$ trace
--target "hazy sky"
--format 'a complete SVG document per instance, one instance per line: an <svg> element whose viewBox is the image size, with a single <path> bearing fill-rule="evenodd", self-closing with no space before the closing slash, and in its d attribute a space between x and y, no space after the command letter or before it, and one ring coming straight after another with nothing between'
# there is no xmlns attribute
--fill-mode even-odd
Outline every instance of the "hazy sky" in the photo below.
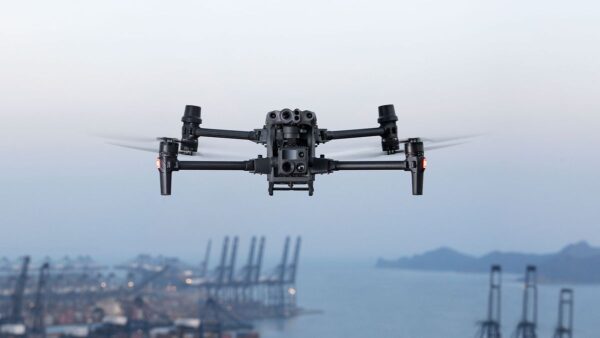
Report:
<svg viewBox="0 0 600 338"><path fill-rule="evenodd" d="M316 258L400 256L446 244L476 254L492 250L552 251L571 241L585 239L600 245L599 169L600 119L600 7L596 1L236 1L69 1L7 2L0 13L0 150L4 158L0 172L0 255L87 253L106 258L127 257L139 252L174 254L200 259L207 239L235 233L242 237L244 249L251 234L268 235L268 253L278 255L285 234L305 236L304 257ZM321 128L335 129L376 126L377 105L395 103L402 136L442 136L481 132L487 135L463 146L429 153L424 196L412 197L407 172L344 172L317 177L315 196L285 192L268 197L266 177L237 172L175 172L173 197L161 197L153 155L109 146L94 134L130 134L138 136L180 136L180 118L186 103L203 106L203 127L248 130L262 126L266 112L287 107L314 110ZM200 139L201 145L238 147L251 158L265 149L251 143Z"/></svg>

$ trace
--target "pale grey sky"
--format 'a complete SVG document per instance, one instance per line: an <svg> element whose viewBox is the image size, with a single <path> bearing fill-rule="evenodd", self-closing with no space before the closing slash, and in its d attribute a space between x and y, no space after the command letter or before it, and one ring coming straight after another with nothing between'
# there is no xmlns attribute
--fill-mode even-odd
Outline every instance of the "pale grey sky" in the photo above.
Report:
<svg viewBox="0 0 600 338"><path fill-rule="evenodd" d="M239 234L246 242L253 233L269 236L272 254L278 253L285 234L305 236L304 256L316 258L398 256L446 244L475 254L491 250L551 251L571 241L585 239L600 245L598 194L600 161L597 148L600 143L600 5L594 1L229 1L59 1L7 2L0 13L0 107L1 121L0 150L4 157L0 178L0 255L88 253L103 257L126 257L141 251L201 257L207 237L220 240L224 234ZM266 178L245 173L175 173L173 197L160 197L153 155L108 146L92 134L107 133L178 137L182 110L187 103L203 106L204 127L250 129L261 127L267 111L288 107L315 110L321 127L331 129L375 126L378 104L395 104L402 136L440 136L482 132L488 134L465 146L430 153L423 197L410 196L410 177L405 173L340 173L316 178L316 196L287 192L268 197ZM263 149L253 144L201 140L205 144L239 147L251 157Z"/></svg>

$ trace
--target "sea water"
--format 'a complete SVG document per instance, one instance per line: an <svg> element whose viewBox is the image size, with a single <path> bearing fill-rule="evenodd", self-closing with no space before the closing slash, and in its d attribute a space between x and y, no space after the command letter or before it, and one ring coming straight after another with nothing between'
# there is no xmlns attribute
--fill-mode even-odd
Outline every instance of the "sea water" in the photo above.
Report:
<svg viewBox="0 0 600 338"><path fill-rule="evenodd" d="M391 337L409 338L474 337L477 330L477 322L486 316L489 276L485 274L468 274L444 272L430 272L374 268L374 262L307 262L300 266L297 287L298 306L311 310L322 310L320 314L305 315L285 320L271 320L254 323L263 338L309 338L313 337L342 338ZM538 324L538 337L552 337L558 315L558 297L561 287L573 287L575 297L574 338L600 338L600 286L578 285L539 285L538 290L539 303ZM501 323L503 337L510 337L521 317L523 284L516 275L504 275L502 290L502 314Z"/></svg>

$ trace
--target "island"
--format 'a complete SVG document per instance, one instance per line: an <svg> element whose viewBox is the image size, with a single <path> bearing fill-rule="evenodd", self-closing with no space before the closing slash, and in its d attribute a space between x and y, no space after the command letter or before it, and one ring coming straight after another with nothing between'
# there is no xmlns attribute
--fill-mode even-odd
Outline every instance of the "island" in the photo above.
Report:
<svg viewBox="0 0 600 338"><path fill-rule="evenodd" d="M375 267L431 271L446 271L466 273L484 273L489 271L491 265L496 264L501 265L504 272L509 273L522 274L525 270L526 265L537 265L539 282L548 283L600 284L600 247L594 247L585 241L581 241L567 246L555 253L543 254L535 254L494 251L480 257L465 254L451 248L444 247L409 257L404 257L393 260L379 258Z"/></svg>

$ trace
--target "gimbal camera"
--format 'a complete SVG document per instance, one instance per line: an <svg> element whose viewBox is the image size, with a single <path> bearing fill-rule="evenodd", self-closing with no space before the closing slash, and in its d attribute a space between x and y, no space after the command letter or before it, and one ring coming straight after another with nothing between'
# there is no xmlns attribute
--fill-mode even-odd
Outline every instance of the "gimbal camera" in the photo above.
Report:
<svg viewBox="0 0 600 338"><path fill-rule="evenodd" d="M313 111L284 109L267 113L264 128L248 131L240 131L202 128L201 107L189 105L184 110L181 139L167 138L160 138L159 156L157 160L162 195L171 195L172 175L173 171L190 170L237 170L267 175L269 196L279 190L307 191L312 196L314 191L313 185L316 174L328 174L336 171L349 170L403 170L412 173L412 195L423 195L423 178L427 163L422 140L418 138L398 139L397 118L393 105L384 105L379 107L378 126L373 128L332 131L318 128L316 115ZM260 155L256 158L244 161L182 161L177 158L179 154L191 155L198 151L198 141L199 137L206 137L248 140L265 146L267 150L266 156ZM323 155L317 156L315 150L318 145L333 140L381 136L381 150L386 154L405 153L405 159L400 161L340 161L327 158Z"/></svg>

